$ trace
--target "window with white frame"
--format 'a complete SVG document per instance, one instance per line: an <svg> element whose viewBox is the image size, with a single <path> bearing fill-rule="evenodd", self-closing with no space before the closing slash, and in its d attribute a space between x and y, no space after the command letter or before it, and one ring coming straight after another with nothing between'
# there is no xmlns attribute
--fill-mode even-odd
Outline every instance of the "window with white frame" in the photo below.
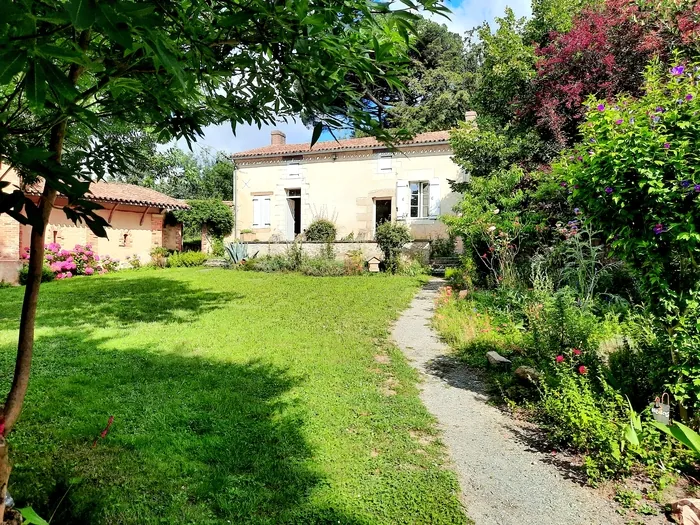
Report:
<svg viewBox="0 0 700 525"><path fill-rule="evenodd" d="M270 216L271 196L257 196L253 198L253 228L265 228L270 226Z"/></svg>
<svg viewBox="0 0 700 525"><path fill-rule="evenodd" d="M378 170L381 172L390 172L392 169L392 157L393 157L391 153L381 153L378 157Z"/></svg>
<svg viewBox="0 0 700 525"><path fill-rule="evenodd" d="M290 177L299 177L301 174L301 166L299 161L290 161L287 165L287 175Z"/></svg>
<svg viewBox="0 0 700 525"><path fill-rule="evenodd" d="M427 181L418 181L409 183L410 195L410 218L428 218L430 215L430 183Z"/></svg>

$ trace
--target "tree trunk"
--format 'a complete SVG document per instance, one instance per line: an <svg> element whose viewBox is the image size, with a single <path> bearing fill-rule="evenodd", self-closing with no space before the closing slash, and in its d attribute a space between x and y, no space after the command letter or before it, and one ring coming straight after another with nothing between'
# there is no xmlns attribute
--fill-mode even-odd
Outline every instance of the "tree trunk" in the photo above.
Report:
<svg viewBox="0 0 700 525"><path fill-rule="evenodd" d="M27 280L21 314L18 341L18 347L13 382L0 416L0 516L5 517L5 499L11 467L9 460L9 447L6 438L21 412L28 385L32 360L36 314L43 268L44 254L45 231L56 199L57 191L45 184L38 206L40 211L41 223L32 224L29 262ZM60 163L66 127L66 120L51 129L50 148L54 152L53 159Z"/></svg>
<svg viewBox="0 0 700 525"><path fill-rule="evenodd" d="M45 231L57 196L57 190L52 188L45 182L38 206L40 221L32 225L28 273L20 321L17 357L12 385L5 403L0 412L0 517L5 522L5 500L11 468L9 457L9 446L6 438L21 412L29 381L33 349L36 314L44 260ZM68 118L66 116L51 128L48 149L52 154L51 159L57 163L61 163ZM85 67L73 64L68 73L68 80L72 85L76 84ZM84 30L79 35L77 43L81 49L87 50L91 35L89 30Z"/></svg>

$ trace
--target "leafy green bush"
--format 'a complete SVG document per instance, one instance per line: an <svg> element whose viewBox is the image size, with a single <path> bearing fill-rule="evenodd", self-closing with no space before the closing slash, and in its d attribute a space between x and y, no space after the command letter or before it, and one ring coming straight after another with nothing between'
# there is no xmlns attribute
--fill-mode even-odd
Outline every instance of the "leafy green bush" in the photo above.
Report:
<svg viewBox="0 0 700 525"><path fill-rule="evenodd" d="M676 400L686 408L700 409L700 354L696 351L700 344L700 267L697 263L700 253L700 176L700 161L697 154L700 134L700 101L696 77L700 63L676 64L669 72L658 63L648 68L643 96L637 99L621 97L614 103L590 99L586 124L582 126L583 142L561 160L556 170L573 190L572 199L596 229L602 230L613 252L635 271L650 308L658 315L659 331L667 334L672 365L669 375L669 388Z"/></svg>
<svg viewBox="0 0 700 525"><path fill-rule="evenodd" d="M655 397L664 391L668 376L668 342L664 334L657 334L657 324L652 314L640 308L631 312L621 324L621 333L624 337L623 344L608 355L607 364L609 383L629 399L634 407L640 410L644 409Z"/></svg>
<svg viewBox="0 0 700 525"><path fill-rule="evenodd" d="M582 350L591 359L595 356L600 340L600 324L593 312L580 304L572 290L567 287L550 295L536 298L524 307L524 312L527 318L529 330L527 335L530 355L538 363L550 362L556 356L575 348ZM589 362L590 367L598 363Z"/></svg>
<svg viewBox="0 0 700 525"><path fill-rule="evenodd" d="M453 257L455 254L455 240L452 236L447 238L441 238L435 239L430 242L430 258L443 257Z"/></svg>
<svg viewBox="0 0 700 525"><path fill-rule="evenodd" d="M42 266L42 273L41 282L49 282L55 280L55 274L51 268L47 265ZM23 264L19 272L19 283L22 285L26 285L27 280L28 276L28 264Z"/></svg>
<svg viewBox="0 0 700 525"><path fill-rule="evenodd" d="M307 228L305 231L305 237L307 241L314 242L329 242L335 240L337 233L336 227L333 222L327 219L319 218L313 221Z"/></svg>
<svg viewBox="0 0 700 525"><path fill-rule="evenodd" d="M345 275L358 275L362 274L365 270L365 259L363 251L359 249L348 251L344 260L345 270Z"/></svg>
<svg viewBox="0 0 700 525"><path fill-rule="evenodd" d="M171 251L164 247L160 246L159 247L155 247L150 251L151 261L153 265L157 268L164 268L168 263L168 257ZM138 265L140 267L140 260Z"/></svg>
<svg viewBox="0 0 700 525"><path fill-rule="evenodd" d="M329 276L341 276L345 275L345 266L342 262L328 259L324 257L306 259L301 266L300 270L304 275L324 277Z"/></svg>
<svg viewBox="0 0 700 525"><path fill-rule="evenodd" d="M445 273L445 279L452 288L458 290L466 290L471 291L474 289L475 267L473 260L469 257L462 257L462 264L458 267L450 268L446 268Z"/></svg>
<svg viewBox="0 0 700 525"><path fill-rule="evenodd" d="M220 237L214 237L211 244L212 254L215 257L224 257L225 253L225 249L223 239Z"/></svg>
<svg viewBox="0 0 700 525"><path fill-rule="evenodd" d="M131 269L138 269L142 267L142 263L138 254L134 254L125 258L125 262L128 264Z"/></svg>
<svg viewBox="0 0 700 525"><path fill-rule="evenodd" d="M403 255L400 255L398 262L398 266L395 273L398 275L407 276L415 276L430 274L430 269L419 260L415 258Z"/></svg>
<svg viewBox="0 0 700 525"><path fill-rule="evenodd" d="M544 394L541 406L542 422L552 442L559 446L573 449L586 454L584 466L589 479L594 482L601 479L616 477L629 471L633 461L632 457L624 452L623 431L626 424L625 406L622 397L603 383L603 392L596 392L586 376L587 370L575 356L568 355L557 365L560 369L556 374L556 383L552 386L543 384Z"/></svg>
<svg viewBox="0 0 700 525"><path fill-rule="evenodd" d="M195 234L199 231L206 225L208 233L215 238L222 238L230 234L233 230L234 222L232 211L230 207L220 200L212 199L205 200L188 200L189 210L179 210L172 212L175 218L180 222L184 223L187 230L185 234Z"/></svg>
<svg viewBox="0 0 700 525"><path fill-rule="evenodd" d="M396 273L399 269L401 249L413 239L407 225L393 222L385 222L377 227L376 232L375 239L384 254L386 267L389 272Z"/></svg>
<svg viewBox="0 0 700 525"><path fill-rule="evenodd" d="M193 251L189 251L191 252L173 253L167 260L169 267L191 267L200 266L204 264L208 258L207 255L201 252Z"/></svg>
<svg viewBox="0 0 700 525"><path fill-rule="evenodd" d="M303 246L301 240L297 239L287 247L285 255L287 260L286 263L288 271L289 270L295 271L300 269L303 263L305 256L304 257Z"/></svg>

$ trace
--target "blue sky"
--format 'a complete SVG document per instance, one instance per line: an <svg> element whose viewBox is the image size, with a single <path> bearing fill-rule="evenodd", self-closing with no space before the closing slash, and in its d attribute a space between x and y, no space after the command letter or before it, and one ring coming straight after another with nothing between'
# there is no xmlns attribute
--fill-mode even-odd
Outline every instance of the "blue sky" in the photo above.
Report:
<svg viewBox="0 0 700 525"><path fill-rule="evenodd" d="M268 145L270 140L270 130L275 129L281 129L286 135L288 143L298 143L310 141L312 131L299 122L282 123L272 126L264 126L260 129L255 126L239 125L235 137L232 132L230 125L226 124L205 128L205 135L194 147L195 151L202 147L207 147L213 150L229 153L237 152ZM517 16L531 16L530 0L446 0L446 4L452 9L451 20L447 20L443 17L432 17L437 21L445 24L453 31L461 34L485 21L492 22L494 18L502 15L507 7L511 7ZM329 134L324 133L321 140L332 140ZM179 144L183 149L187 148L186 144Z"/></svg>

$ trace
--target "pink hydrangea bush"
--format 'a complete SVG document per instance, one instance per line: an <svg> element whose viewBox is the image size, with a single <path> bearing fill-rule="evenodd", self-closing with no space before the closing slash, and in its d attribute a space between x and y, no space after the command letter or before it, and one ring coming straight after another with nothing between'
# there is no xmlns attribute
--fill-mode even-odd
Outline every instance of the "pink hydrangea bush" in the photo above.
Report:
<svg viewBox="0 0 700 525"><path fill-rule="evenodd" d="M95 273L102 274L117 270L119 266L119 261L112 259L108 256L101 257L92 250L91 244L84 245L76 245L74 249L69 251L61 248L60 244L53 242L45 246L45 252L44 259L45 266L49 267L54 274L56 279L64 279L72 277L76 275L94 275ZM27 246L22 255L25 260L29 258L29 249Z"/></svg>

